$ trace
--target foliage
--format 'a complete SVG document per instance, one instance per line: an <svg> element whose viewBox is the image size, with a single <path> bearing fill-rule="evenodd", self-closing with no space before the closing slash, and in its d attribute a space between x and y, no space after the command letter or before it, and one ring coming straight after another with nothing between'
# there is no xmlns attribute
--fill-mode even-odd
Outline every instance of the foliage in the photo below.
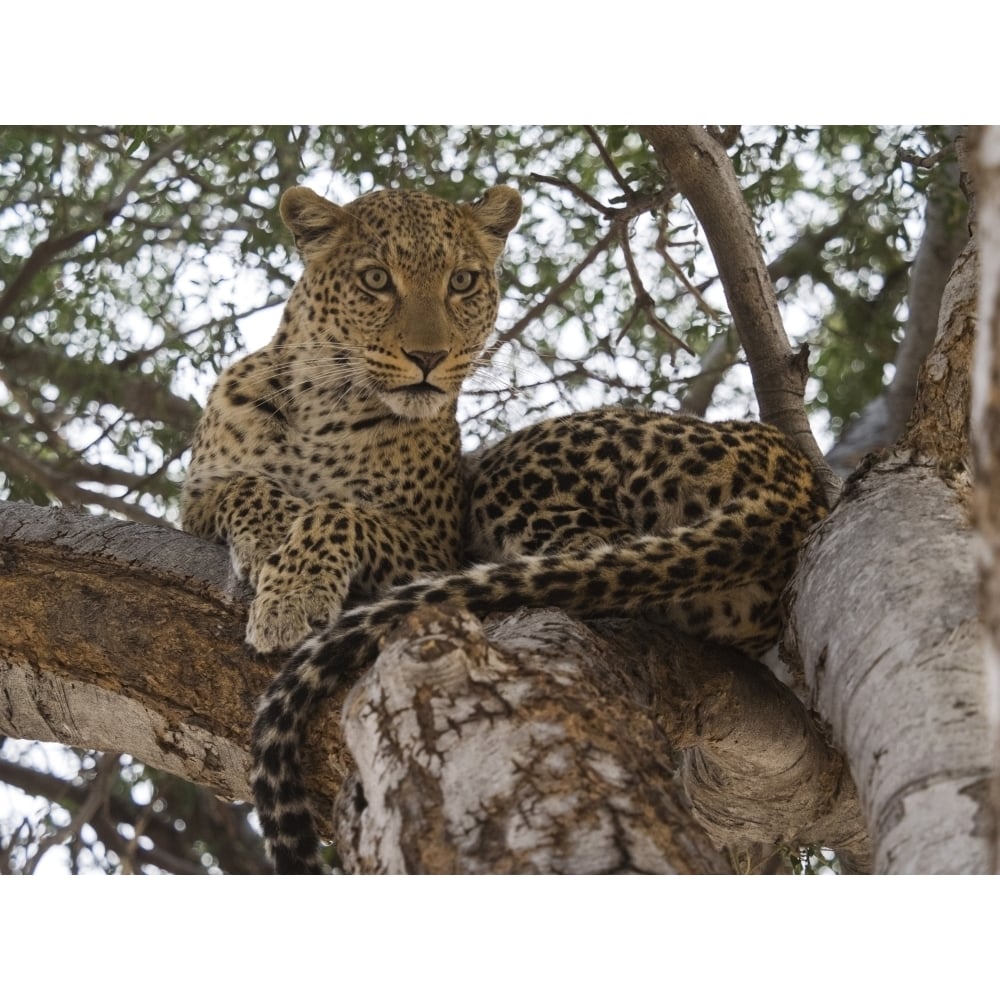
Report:
<svg viewBox="0 0 1000 1000"><path fill-rule="evenodd" d="M0 498L81 504L140 520L175 520L185 450L208 387L222 367L268 333L299 269L276 208L281 191L302 182L339 201L387 185L420 186L447 198L472 199L490 183L511 183L523 193L526 213L504 263L506 296L490 366L475 379L462 403L468 447L540 415L624 398L648 405L746 413L754 407L716 273L695 220L636 131L624 126L451 127L443 126L210 126L12 127L0 131ZM905 315L906 280L935 153L947 144L939 128L798 127L720 128L754 213L790 335L813 346L811 403L820 425L837 430L883 387ZM151 782L166 817L192 816L188 794L174 779L129 766L104 799L135 818L134 789ZM0 830L9 855L30 866L30 852L12 829ZM89 785L99 766L85 754L69 787ZM123 863L106 838L104 854L89 851L94 864L111 870ZM204 839L208 867L240 868Z"/></svg>
<svg viewBox="0 0 1000 1000"><path fill-rule="evenodd" d="M509 181L523 191L527 211L506 263L507 298L491 368L470 388L466 408L469 445L553 407L574 408L620 398L673 407L712 346L725 345L730 320L694 221L635 132L623 127L134 127L6 127L0 134L0 424L0 491L9 498L97 505L134 518L174 517L184 451L206 390L221 367L243 350L255 314L282 301L297 271L276 207L280 191L304 180L342 200L384 185L418 185L450 198L474 198L484 185ZM793 336L814 343L815 406L828 412L835 429L879 390L894 350L924 178L901 158L904 150L941 142L939 133L853 127L818 129L770 127L731 131L732 154L756 215ZM751 407L744 378L732 373L715 400L743 412ZM732 363L732 350L711 362L713 389Z"/></svg>

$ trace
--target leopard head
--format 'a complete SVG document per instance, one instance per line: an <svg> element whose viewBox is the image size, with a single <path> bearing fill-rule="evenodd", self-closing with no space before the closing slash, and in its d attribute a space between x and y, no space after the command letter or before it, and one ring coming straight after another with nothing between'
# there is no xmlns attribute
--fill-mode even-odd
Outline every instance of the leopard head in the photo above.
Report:
<svg viewBox="0 0 1000 1000"><path fill-rule="evenodd" d="M353 390L367 397L376 397L395 415L415 419L429 418L454 405L462 384L482 352L494 328L499 302L497 267L507 236L520 218L521 197L510 187L496 186L473 204L454 204L423 192L382 190L370 193L340 207L301 186L284 193L279 209L305 261L305 271L292 294L286 314L298 340L339 363Z"/></svg>

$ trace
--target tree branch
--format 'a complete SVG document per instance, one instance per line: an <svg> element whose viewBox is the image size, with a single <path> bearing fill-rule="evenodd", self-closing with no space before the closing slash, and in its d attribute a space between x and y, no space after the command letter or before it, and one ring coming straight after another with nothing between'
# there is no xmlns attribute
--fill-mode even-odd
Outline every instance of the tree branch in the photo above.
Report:
<svg viewBox="0 0 1000 1000"><path fill-rule="evenodd" d="M147 524L164 524L164 520L149 513L140 506L100 492L89 490L78 485L72 476L73 466L68 471L62 467L54 468L32 459L18 449L0 443L0 459L4 467L36 483L53 497L66 504L94 504L122 514L137 522Z"/></svg>
<svg viewBox="0 0 1000 1000"><path fill-rule="evenodd" d="M847 755L871 831L877 873L983 873L991 871L993 818L988 791L992 762L989 722L984 707L985 673L980 651L983 631L976 613L974 540L968 519L967 438L969 357L975 325L969 306L975 302L975 254L962 257L944 297L941 337L923 370L915 419L899 451L874 457L847 482L840 502L800 553L797 573L788 589L790 614L785 647L816 711L829 723L832 739Z"/></svg>
<svg viewBox="0 0 1000 1000"><path fill-rule="evenodd" d="M0 503L0 678L8 696L0 709L0 729L12 735L134 755L144 762L214 788L231 798L246 798L247 736L256 699L279 664L252 658L242 643L247 598L230 583L227 551L170 529L99 518L72 510Z"/></svg>
<svg viewBox="0 0 1000 1000"><path fill-rule="evenodd" d="M552 304L558 302L565 290L572 286L586 268L615 242L616 234L610 227L592 246L582 260L575 265L559 283L548 290L545 295L529 309L508 329L501 332L495 342L496 347L515 339L531 323L542 316Z"/></svg>
<svg viewBox="0 0 1000 1000"><path fill-rule="evenodd" d="M614 160L594 126L584 125L584 129L597 149L602 161L628 200L634 199L635 193L631 186L620 172Z"/></svg>
<svg viewBox="0 0 1000 1000"><path fill-rule="evenodd" d="M615 214L615 210L604 205L578 185L564 178L557 177L531 172L528 176L533 180L561 188L570 192L578 199L606 218L611 219Z"/></svg>
<svg viewBox="0 0 1000 1000"><path fill-rule="evenodd" d="M435 650L451 650L466 666L454 676L469 678L468 657L490 669L466 693L472 700L441 729L448 759L466 761L473 788L494 788L497 768L517 770L521 794L509 797L505 816L543 824L552 801L539 792L554 758L545 752L544 732L563 732L566 751L581 754L576 796L594 804L595 855L577 852L565 817L557 845L538 864L540 870L683 870L727 865L687 813L671 760L675 751L691 758L682 778L713 839L734 850L807 836L863 854L863 829L831 818L845 815L843 769L793 698L785 697L767 716L749 694L771 703L775 692L764 668L644 622L603 623L593 632L553 612L532 612L492 626L488 642L473 619L439 626L430 622L400 628L409 665L400 669L387 648L360 688L348 689L360 677L345 677L342 691L318 712L305 758L319 816L330 833L334 798L357 759L362 777L340 799L338 822L354 809L355 834L344 853L364 871L392 867L369 852L372 815L359 816L362 800L373 803L380 794L351 725L382 704L373 688L392 673L401 692L408 683L426 692L407 704L436 712L451 696ZM10 734L126 753L238 799L247 795L247 737L254 706L279 662L250 657L242 643L247 595L231 588L226 550L174 531L18 504L0 507L0 727ZM727 816L713 802L703 777L716 789L738 759L739 783L754 791ZM515 744L489 743L495 752L483 753L481 727L462 743L460 719L485 719L494 736L509 715ZM512 843L511 850L490 862L496 871L518 868L521 849ZM426 846L416 812L402 835ZM429 657L437 663L432 685L412 663ZM336 722L348 698L347 746ZM489 822L478 826L480 846L493 843ZM439 860L451 842L439 829ZM749 751L733 754L731 740L741 739ZM420 769L424 758L417 754L405 766ZM452 852L454 869L472 870ZM437 796L423 803L428 818ZM750 771L764 784L746 784ZM613 787L626 798L606 799ZM390 714L387 726L404 723Z"/></svg>
<svg viewBox="0 0 1000 1000"><path fill-rule="evenodd" d="M739 187L732 164L719 142L697 126L646 126L639 129L660 158L669 175L690 203L701 224L718 267L731 313L747 356L763 420L780 427L801 446L820 474L830 499L839 491L839 481L827 465L813 437L803 403L803 396L807 373L805 358L792 351L786 336L753 221Z"/></svg>
<svg viewBox="0 0 1000 1000"><path fill-rule="evenodd" d="M98 812L105 805L118 772L118 758L114 755L107 755L100 758L94 772L90 777L85 787L78 790L82 793L77 809L71 814L70 822L66 826L53 829L39 840L36 853L31 857L24 867L24 874L29 875L34 873L45 854L53 847L64 844L78 836L84 825L90 823Z"/></svg>
<svg viewBox="0 0 1000 1000"><path fill-rule="evenodd" d="M25 290L39 274L59 256L88 238L112 222L124 208L129 195L136 190L140 182L161 160L183 146L189 137L183 133L153 151L127 179L116 196L103 205L94 224L78 228L62 234L51 235L36 245L18 272L8 284L0 298L0 316L13 314L15 304Z"/></svg>
<svg viewBox="0 0 1000 1000"><path fill-rule="evenodd" d="M409 617L347 698L344 710L344 735L360 773L346 785L337 802L339 836L346 868L364 872L731 872L733 856L751 852L761 844L835 843L865 864L866 834L842 761L831 753L799 702L761 667L727 650L703 644L641 622L578 623L558 611L524 611L484 629L466 613L430 608ZM727 847L730 859L719 856L711 842Z"/></svg>
<svg viewBox="0 0 1000 1000"><path fill-rule="evenodd" d="M956 201L961 200L958 163L950 162L943 165L938 180L929 189L925 211L925 224L919 247L909 271L907 300L908 314L903 337L896 354L894 376L886 395L890 421L887 444L894 442L905 427L912 410L917 388L919 368L934 345L942 309L942 296L954 264L968 241L967 227L963 225L956 211Z"/></svg>
<svg viewBox="0 0 1000 1000"><path fill-rule="evenodd" d="M134 866L148 863L177 874L204 874L204 867L190 859L193 844L200 851L207 849L218 857L220 867L228 874L262 874L270 869L261 840L246 823L247 808L224 803L207 790L185 784L165 774L153 772L157 796L168 800L168 809L161 814L136 804L130 796L113 789L104 802L102 810L88 820L104 844L124 859L128 854ZM73 814L83 802L89 790L72 782L0 758L0 782L19 788L27 794L41 797L62 805ZM131 826L136 832L132 838L118 831L121 825ZM137 842L140 832L154 843L148 848ZM184 823L183 833L177 828L180 818Z"/></svg>
<svg viewBox="0 0 1000 1000"><path fill-rule="evenodd" d="M113 379L101 380L101 401L113 404L142 420L161 421L169 424L180 433L192 434L201 410L194 401L177 396L166 386L138 370ZM44 346L21 343L11 333L0 337L0 360L5 376L17 382L30 384L36 380L46 380L57 386L65 396L71 396L95 385L95 372L93 364L82 358L72 357Z"/></svg>

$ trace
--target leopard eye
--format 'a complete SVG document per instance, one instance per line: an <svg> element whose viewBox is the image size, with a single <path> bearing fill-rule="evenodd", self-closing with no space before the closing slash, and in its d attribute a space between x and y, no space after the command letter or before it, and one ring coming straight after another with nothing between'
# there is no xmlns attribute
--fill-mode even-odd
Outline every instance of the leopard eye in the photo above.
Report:
<svg viewBox="0 0 1000 1000"><path fill-rule="evenodd" d="M377 292L382 292L391 289L392 285L390 276L388 271L384 268L376 266L372 266L361 271L359 275L362 285L370 291Z"/></svg>
<svg viewBox="0 0 1000 1000"><path fill-rule="evenodd" d="M468 292L475 286L478 276L477 272L469 270L458 270L452 276L449 283L450 292L461 294Z"/></svg>

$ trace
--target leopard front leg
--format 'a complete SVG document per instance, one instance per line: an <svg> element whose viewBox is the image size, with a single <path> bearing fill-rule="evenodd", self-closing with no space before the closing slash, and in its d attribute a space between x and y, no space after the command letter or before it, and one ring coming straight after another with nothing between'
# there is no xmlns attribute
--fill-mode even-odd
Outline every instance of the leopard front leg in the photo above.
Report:
<svg viewBox="0 0 1000 1000"><path fill-rule="evenodd" d="M257 588L260 574L270 557L287 539L295 521L309 510L310 503L286 492L276 483L264 477L251 475L234 476L218 485L199 502L198 509L186 512L185 527L197 534L211 534L227 543L234 572ZM203 510L211 512L211 532L204 530L193 518Z"/></svg>
<svg viewBox="0 0 1000 1000"><path fill-rule="evenodd" d="M247 642L261 653L295 647L316 627L337 619L350 587L373 596L389 586L408 581L417 575L454 569L458 561L457 518L453 538L439 523L435 531L411 513L339 501L310 502L290 494L265 476L235 476L208 489L190 491L183 524L190 532L227 542L236 574L249 580L255 589L246 634Z"/></svg>
<svg viewBox="0 0 1000 1000"><path fill-rule="evenodd" d="M328 504L320 504L294 518L284 541L269 555L260 569L246 632L246 641L260 652L292 648L300 643L316 627L333 621L339 615L352 580L358 571L359 537L359 520L356 509L349 506L338 509Z"/></svg>
<svg viewBox="0 0 1000 1000"><path fill-rule="evenodd" d="M372 596L393 585L407 582L417 575L453 568L458 553L442 561L443 548L429 546L414 522L390 511L353 504L328 502L315 505L294 520L286 539L267 559L261 569L247 627L247 642L262 652L295 647L316 628L336 620L351 587Z"/></svg>

